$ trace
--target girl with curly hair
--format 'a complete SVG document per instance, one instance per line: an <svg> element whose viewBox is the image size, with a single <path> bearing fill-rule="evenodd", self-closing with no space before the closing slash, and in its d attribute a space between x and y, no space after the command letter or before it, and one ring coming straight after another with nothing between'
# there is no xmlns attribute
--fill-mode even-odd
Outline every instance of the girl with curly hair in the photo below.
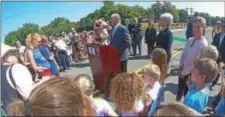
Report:
<svg viewBox="0 0 225 117"><path fill-rule="evenodd" d="M72 85L76 85L88 96L89 96L92 102L92 107L96 112L96 116L118 116L114 111L107 101L103 99L97 98L93 98L93 94L94 94L95 87L94 83L92 79L89 75L83 74L81 74L72 79L71 80Z"/></svg>
<svg viewBox="0 0 225 117"><path fill-rule="evenodd" d="M153 50L153 55L152 62L157 65L159 66L161 74L161 78L160 78L163 86L165 81L165 80L167 77L167 63L168 65L167 60L167 55L165 50L161 48L157 48Z"/></svg>
<svg viewBox="0 0 225 117"><path fill-rule="evenodd" d="M111 91L110 95L112 99L116 106L120 111L121 116L139 116L139 112L140 112L143 110L144 106L142 102L141 97L143 96L144 88L144 84L143 80L134 74L132 73L120 73L122 74L118 74L115 78L112 79L111 84Z"/></svg>

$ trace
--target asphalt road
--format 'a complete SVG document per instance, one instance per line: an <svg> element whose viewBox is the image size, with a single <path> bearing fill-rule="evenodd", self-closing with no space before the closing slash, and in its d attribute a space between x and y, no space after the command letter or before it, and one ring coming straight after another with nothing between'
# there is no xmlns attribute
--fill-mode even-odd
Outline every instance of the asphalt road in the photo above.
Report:
<svg viewBox="0 0 225 117"><path fill-rule="evenodd" d="M174 40L172 48L174 51L173 52L173 56L170 64L171 64L170 70L171 68L171 73L165 82L165 91L163 104L167 104L172 102L175 101L176 94L177 90L178 78L176 75L177 70L180 57L181 53L182 53L182 49L178 51L174 49L184 46L185 42L185 41ZM145 43L144 45L144 38L142 41L142 56L130 57L130 59L128 62L128 72L133 72L139 70L150 61L149 60L146 56L147 54L147 47ZM86 61L78 61L74 62L71 69L63 73L61 73L61 76L72 77L74 77L79 74L87 74L91 75L91 69L90 69L88 60L84 60ZM178 37L185 38L185 30L177 30L172 32L174 37ZM205 36L209 43L213 42L212 41L211 33L213 29L209 28L206 30L206 34ZM211 99L217 94L219 90L219 86L216 86L216 90L212 91L211 94L212 98Z"/></svg>

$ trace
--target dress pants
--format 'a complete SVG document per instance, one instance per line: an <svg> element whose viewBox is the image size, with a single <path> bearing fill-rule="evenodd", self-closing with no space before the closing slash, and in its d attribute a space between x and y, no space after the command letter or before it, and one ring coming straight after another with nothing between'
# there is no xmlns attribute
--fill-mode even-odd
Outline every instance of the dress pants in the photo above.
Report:
<svg viewBox="0 0 225 117"><path fill-rule="evenodd" d="M127 72L127 60L123 61L121 61L121 72Z"/></svg>
<svg viewBox="0 0 225 117"><path fill-rule="evenodd" d="M151 41L153 42L147 43L147 47L148 51L147 50L149 56L153 51L154 50L154 46L155 42Z"/></svg>
<svg viewBox="0 0 225 117"><path fill-rule="evenodd" d="M65 70L70 67L69 58L66 51L59 51L59 54L61 65L63 69L64 70Z"/></svg>
<svg viewBox="0 0 225 117"><path fill-rule="evenodd" d="M186 85L187 80L191 74L187 74L189 75L185 75L184 78L179 78L178 81L178 89L176 97L176 101L180 101L182 97L183 94L184 98L188 92L188 88L187 83Z"/></svg>

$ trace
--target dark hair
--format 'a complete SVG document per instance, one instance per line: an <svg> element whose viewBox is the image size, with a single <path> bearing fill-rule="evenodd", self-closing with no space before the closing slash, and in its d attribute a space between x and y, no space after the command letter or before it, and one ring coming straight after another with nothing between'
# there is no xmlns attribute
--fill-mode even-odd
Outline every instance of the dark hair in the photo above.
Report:
<svg viewBox="0 0 225 117"><path fill-rule="evenodd" d="M196 16L200 16L201 15L197 12L194 13L195 18Z"/></svg>

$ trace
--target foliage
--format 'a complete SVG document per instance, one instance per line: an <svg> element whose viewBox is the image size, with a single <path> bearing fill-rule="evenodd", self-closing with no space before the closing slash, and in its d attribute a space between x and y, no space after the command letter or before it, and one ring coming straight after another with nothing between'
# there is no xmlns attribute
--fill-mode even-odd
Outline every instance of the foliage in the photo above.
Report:
<svg viewBox="0 0 225 117"><path fill-rule="evenodd" d="M179 21L182 23L186 23L188 18L188 12L186 10L182 9L180 9L179 12Z"/></svg>
<svg viewBox="0 0 225 117"><path fill-rule="evenodd" d="M174 22L176 23L180 22L181 23L186 23L188 18L188 12L184 9L177 9L174 4L173 6L170 2L161 2L157 1L156 3L151 5L150 7L145 9L141 6L138 5L134 6L129 6L121 4L116 4L112 1L103 1L103 6L99 9L97 9L93 12L82 18L77 22L72 22L67 19L62 17L58 17L56 18L47 25L42 27L40 27L36 24L28 23L24 24L22 27L15 31L9 32L5 38L5 43L9 45L14 46L17 40L20 40L24 45L25 43L26 36L30 33L34 33L35 32L47 35L48 36L52 35L59 34L62 32L66 32L66 33L70 32L71 28L76 28L77 32L80 32L84 30L92 30L93 28L94 22L96 19L103 18L107 21L109 21L112 14L115 13L119 13L122 19L129 19L130 23L134 23L134 18L138 18L145 22L151 19L155 19L153 20L157 22L160 17L160 15L166 12L168 12L172 14L174 18ZM201 12L200 15L206 19L208 25L212 25L216 24L217 20L220 20L224 22L225 18L223 17L212 17L207 13L205 13ZM142 27L146 27L146 24L145 26Z"/></svg>
<svg viewBox="0 0 225 117"><path fill-rule="evenodd" d="M22 24L24 25L16 31L13 31L8 34L5 38L5 43L12 46L15 46L17 40L21 41L22 44L25 44L25 40L28 34L33 33L39 33L43 34L40 29L38 25L37 24L25 23L26 24Z"/></svg>

